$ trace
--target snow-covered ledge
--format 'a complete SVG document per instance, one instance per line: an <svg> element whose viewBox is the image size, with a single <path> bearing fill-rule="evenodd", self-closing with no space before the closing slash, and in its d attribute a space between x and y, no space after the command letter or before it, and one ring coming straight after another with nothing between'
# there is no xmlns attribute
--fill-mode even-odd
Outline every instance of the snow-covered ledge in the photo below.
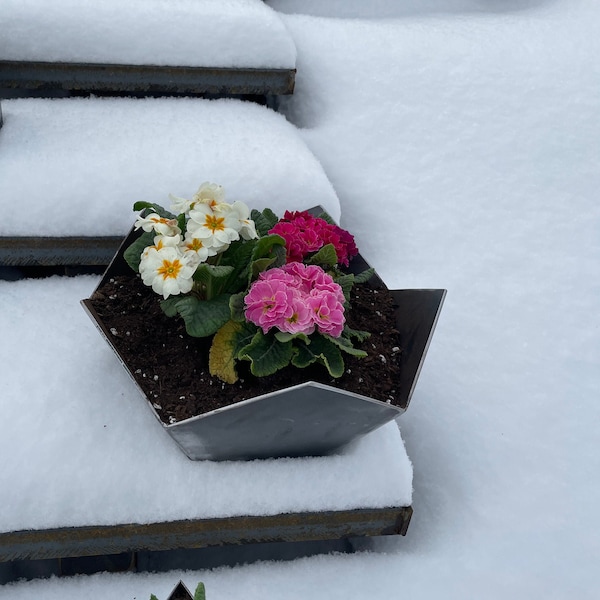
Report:
<svg viewBox="0 0 600 600"><path fill-rule="evenodd" d="M412 469L395 422L372 433L339 454L330 457L214 463L189 461L163 430L108 347L101 341L78 301L90 294L97 282L96 276L0 282L0 329L3 335L0 357L4 370L2 401L0 405L0 454L5 458L0 474L0 532L127 523L145 523L253 515L410 506L412 491Z"/></svg>
<svg viewBox="0 0 600 600"><path fill-rule="evenodd" d="M202 182L208 180L224 185L228 201L241 200L256 209L269 207L282 214L285 209L300 210L319 204L338 222L340 218L339 200L322 167L291 124L282 116L264 107L235 100L163 99L62 99L58 100L24 99L2 101L5 125L0 132L0 198L18 198L0 225L0 236L124 236L134 222L133 203L142 200L168 205L168 193L190 198Z"/></svg>
<svg viewBox="0 0 600 600"><path fill-rule="evenodd" d="M180 66L200 67L294 69L296 60L295 46L285 27L275 12L259 0L180 0L173 2L166 0L106 0L83 3L79 0L3 0L0 15L0 56L3 61L37 61L61 63L78 63Z"/></svg>

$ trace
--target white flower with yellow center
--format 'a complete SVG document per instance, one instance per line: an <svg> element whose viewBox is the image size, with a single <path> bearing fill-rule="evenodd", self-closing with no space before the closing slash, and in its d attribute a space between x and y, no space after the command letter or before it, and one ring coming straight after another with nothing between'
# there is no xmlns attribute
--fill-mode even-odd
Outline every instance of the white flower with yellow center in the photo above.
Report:
<svg viewBox="0 0 600 600"><path fill-rule="evenodd" d="M224 251L229 247L230 243L239 239L239 233L240 225L236 214L222 206L219 211L214 211L208 204L200 203L196 203L190 213L190 218L187 225L187 231L195 238L200 239L205 247L214 249L216 253Z"/></svg>
<svg viewBox="0 0 600 600"><path fill-rule="evenodd" d="M185 253L194 253L198 258L198 262L205 262L211 256L215 256L218 252L213 248L205 247L203 240L197 237L194 237L194 234L187 230L185 239L180 249Z"/></svg>
<svg viewBox="0 0 600 600"><path fill-rule="evenodd" d="M235 201L231 206L230 210L238 221L238 231L242 238L246 240L254 239L258 238L254 221L250 217L250 210L247 205L239 201Z"/></svg>
<svg viewBox="0 0 600 600"><path fill-rule="evenodd" d="M196 204L201 203L210 206L213 211L219 211L221 206L224 202L225 193L223 187L217 184L208 182L204 182L190 200L172 195L169 196L171 203L171 210L176 214L183 214L187 217Z"/></svg>
<svg viewBox="0 0 600 600"><path fill-rule="evenodd" d="M156 293L160 294L166 299L171 295L190 292L193 286L193 281L192 277L198 264L198 258L189 253L182 253L179 247L164 246L159 249L149 247L142 255L139 270L144 284L151 287Z"/></svg>
<svg viewBox="0 0 600 600"><path fill-rule="evenodd" d="M154 245L146 247L143 252L142 256L151 250L159 250L165 247L177 247L181 242L181 234L177 234L172 236L158 235L154 237Z"/></svg>
<svg viewBox="0 0 600 600"><path fill-rule="evenodd" d="M178 226L176 219L169 219L162 217L155 213L153 213L146 217L138 216L134 226L135 230L141 228L146 232L154 231L158 234L166 236L172 236L182 233Z"/></svg>

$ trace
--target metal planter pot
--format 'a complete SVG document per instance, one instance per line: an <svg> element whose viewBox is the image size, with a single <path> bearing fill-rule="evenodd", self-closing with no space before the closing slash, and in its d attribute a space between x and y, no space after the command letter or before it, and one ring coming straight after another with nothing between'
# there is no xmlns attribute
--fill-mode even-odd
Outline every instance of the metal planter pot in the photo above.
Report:
<svg viewBox="0 0 600 600"><path fill-rule="evenodd" d="M406 410L413 392L446 294L446 290L391 290L397 305L396 314L397 326L403 351L400 383L400 400L396 406L364 396L312 381L286 388L218 409L169 425L163 423L147 397L146 402L163 427L191 460L246 460L266 458L328 455L395 418ZM108 267L95 291L102 287L110 278L121 275L131 275L131 270L123 258L123 251L142 233L132 229ZM134 381L134 374L113 342L113 337L93 307L90 298L80 301L92 320ZM369 266L359 254L352 262L351 269L359 273ZM375 283L383 286L383 282L375 275ZM319 206L310 212L322 212Z"/></svg>

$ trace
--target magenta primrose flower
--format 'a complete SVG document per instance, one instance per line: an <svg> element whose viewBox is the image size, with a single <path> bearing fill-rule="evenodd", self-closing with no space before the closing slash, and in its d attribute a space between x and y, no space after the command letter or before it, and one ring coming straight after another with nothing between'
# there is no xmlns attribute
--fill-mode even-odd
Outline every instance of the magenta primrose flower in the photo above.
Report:
<svg viewBox="0 0 600 600"><path fill-rule="evenodd" d="M330 243L334 246L339 264L348 266L350 261L358 252L353 236L347 231L318 217L314 217L306 211L286 211L283 218L268 233L276 234L285 239L286 244L287 262L302 262L306 256L317 251L325 245Z"/></svg>
<svg viewBox="0 0 600 600"><path fill-rule="evenodd" d="M261 328L266 334L273 326L282 332L312 334L316 329L333 337L339 337L342 333L345 321L344 310L344 295L340 286L321 268L315 265L308 266L298 262L291 262L280 268L274 268L261 273L258 279L252 284L248 293L244 298L246 318Z"/></svg>

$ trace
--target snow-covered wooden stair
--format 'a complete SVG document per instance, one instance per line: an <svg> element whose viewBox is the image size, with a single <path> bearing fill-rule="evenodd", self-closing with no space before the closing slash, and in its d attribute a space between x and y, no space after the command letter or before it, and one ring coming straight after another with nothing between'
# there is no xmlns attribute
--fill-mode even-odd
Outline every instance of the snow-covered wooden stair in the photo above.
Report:
<svg viewBox="0 0 600 600"><path fill-rule="evenodd" d="M100 570L137 558L137 568L155 569L165 565L203 564L197 549L223 545L337 539L368 535L405 534L411 516L412 468L394 421L330 457L228 462L189 461L165 432L107 345L103 342L78 302L89 295L97 283L97 276L0 282L0 330L3 336L0 359L4 369L2 401L0 405L0 453L4 458L0 479L0 583L22 576L31 577L67 573L86 564L77 558L92 556Z"/></svg>
<svg viewBox="0 0 600 600"><path fill-rule="evenodd" d="M61 96L86 94L177 95L268 97L292 93L294 85L296 53L294 43L276 13L259 0L183 0L173 3L150 0L131 0L125 3L115 0L84 4L76 0L60 0L49 3L42 0L4 0L0 17L0 97Z"/></svg>
<svg viewBox="0 0 600 600"><path fill-rule="evenodd" d="M296 129L278 113L257 104L226 99L216 100L177 98L144 99L112 98L94 99L71 98L67 99L15 99L1 101L5 124L0 131L0 192L5 216L0 224L0 266L13 268L42 266L107 265L135 218L131 205L140 199L169 206L168 193L190 197L204 181L211 180L224 186L228 200L239 199L258 209L268 206L282 213L288 207L300 209L320 204L337 220L340 216L339 201L323 169L301 139Z"/></svg>

